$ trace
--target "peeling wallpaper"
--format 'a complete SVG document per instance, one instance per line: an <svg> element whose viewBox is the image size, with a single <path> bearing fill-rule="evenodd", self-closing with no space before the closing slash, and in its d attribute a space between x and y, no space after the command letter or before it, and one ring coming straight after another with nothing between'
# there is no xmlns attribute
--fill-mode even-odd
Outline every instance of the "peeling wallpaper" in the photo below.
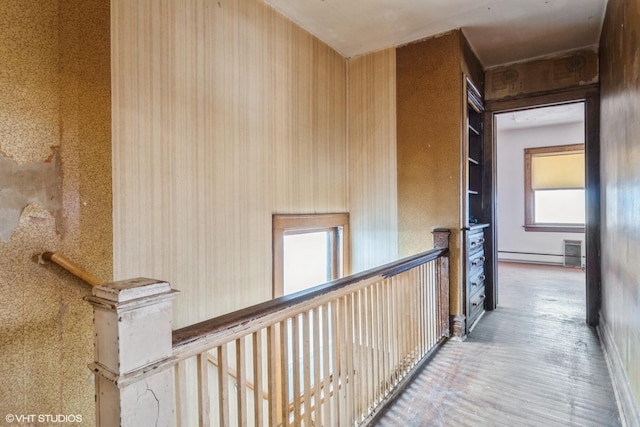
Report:
<svg viewBox="0 0 640 427"><path fill-rule="evenodd" d="M53 155L42 162L37 161L22 164L18 164L11 159L0 155L0 181L3 185L0 189L0 242L7 243L18 224L23 208L32 203L38 204L46 209L56 220L56 230L63 235L62 231L61 168L59 152L56 148Z"/></svg>
<svg viewBox="0 0 640 427"><path fill-rule="evenodd" d="M3 0L0 4L0 164L0 355L1 359L0 416L8 414L55 414L82 415L83 425L94 425L94 396L93 375L86 366L93 360L92 315L90 305L82 299L91 292L89 287L52 264L38 264L38 254L48 250L64 253L105 282L112 279L111 197L109 0L84 0L71 2L31 0Z"/></svg>

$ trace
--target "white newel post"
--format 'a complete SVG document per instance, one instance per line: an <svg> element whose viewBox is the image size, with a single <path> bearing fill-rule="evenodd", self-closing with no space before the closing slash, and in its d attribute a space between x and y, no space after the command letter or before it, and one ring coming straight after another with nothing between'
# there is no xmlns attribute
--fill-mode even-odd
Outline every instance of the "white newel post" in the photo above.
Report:
<svg viewBox="0 0 640 427"><path fill-rule="evenodd" d="M172 353L172 301L179 291L172 290L168 283L151 279L138 278L93 287L93 296L85 298L94 306L94 329L95 361L89 368L95 373L96 387L96 425L103 427L119 426L126 427L159 426L175 426L174 384L172 368L175 362Z"/></svg>

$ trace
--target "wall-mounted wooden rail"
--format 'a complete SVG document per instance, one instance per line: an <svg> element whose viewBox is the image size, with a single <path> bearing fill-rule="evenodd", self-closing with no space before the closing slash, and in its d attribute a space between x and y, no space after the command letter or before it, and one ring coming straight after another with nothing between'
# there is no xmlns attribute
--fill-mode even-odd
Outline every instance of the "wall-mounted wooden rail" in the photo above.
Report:
<svg viewBox="0 0 640 427"><path fill-rule="evenodd" d="M448 268L448 231L442 229L436 237L436 249L304 291L276 299L177 330L173 332L173 355L177 361L174 374L177 422L180 426L238 425L277 426L366 425L400 387L410 373L449 335ZM210 363L214 356L217 365Z"/></svg>
<svg viewBox="0 0 640 427"><path fill-rule="evenodd" d="M92 286L99 286L102 282L71 260L59 253L55 252L45 252L41 255L42 259L52 262L56 264L73 275L79 278Z"/></svg>

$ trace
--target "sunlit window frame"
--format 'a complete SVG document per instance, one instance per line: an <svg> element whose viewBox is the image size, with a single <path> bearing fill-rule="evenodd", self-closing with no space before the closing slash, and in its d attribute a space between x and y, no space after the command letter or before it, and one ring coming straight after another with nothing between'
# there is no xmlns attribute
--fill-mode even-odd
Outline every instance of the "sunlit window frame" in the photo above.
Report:
<svg viewBox="0 0 640 427"><path fill-rule="evenodd" d="M325 214L274 214L272 220L273 281L273 298L279 297L284 294L284 234L295 234L327 231L331 232L333 250L331 256L333 266L339 265L341 261L343 277L350 274L349 219L349 213L329 213ZM334 270L332 276L337 279L338 272ZM342 253L342 260L336 258ZM342 244L342 251L337 250ZM341 227L342 233L337 232ZM341 233L341 242L338 238Z"/></svg>
<svg viewBox="0 0 640 427"><path fill-rule="evenodd" d="M568 152L584 152L584 144L572 144L570 145L565 145L545 147L527 148L524 151L525 164L524 168L525 172L525 219L524 230L530 232L554 232L585 233L585 224L539 224L535 222L535 192L532 187L532 158L537 155L544 154L558 154Z"/></svg>

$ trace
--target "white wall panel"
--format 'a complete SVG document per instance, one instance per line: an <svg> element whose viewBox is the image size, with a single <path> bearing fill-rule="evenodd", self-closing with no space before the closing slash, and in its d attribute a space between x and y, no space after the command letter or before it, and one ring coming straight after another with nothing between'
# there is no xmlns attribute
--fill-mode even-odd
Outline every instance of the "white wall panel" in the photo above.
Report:
<svg viewBox="0 0 640 427"><path fill-rule="evenodd" d="M395 48L382 51L350 59L348 65L349 162L350 198L352 245L352 271L356 272L395 260L398 256L397 214L396 97L396 75Z"/></svg>
<svg viewBox="0 0 640 427"><path fill-rule="evenodd" d="M271 298L271 218L273 213L347 212L348 206L346 99L346 59L264 4L253 0L166 0L112 0L112 54L114 226L114 275L116 279L144 276L167 280L183 293L175 302L175 328Z"/></svg>

